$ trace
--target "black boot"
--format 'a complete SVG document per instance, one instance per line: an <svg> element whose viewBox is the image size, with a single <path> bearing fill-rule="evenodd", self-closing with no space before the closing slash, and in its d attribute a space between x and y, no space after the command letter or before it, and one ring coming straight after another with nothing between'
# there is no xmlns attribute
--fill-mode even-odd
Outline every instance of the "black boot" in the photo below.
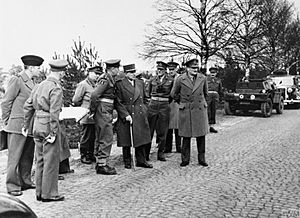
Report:
<svg viewBox="0 0 300 218"><path fill-rule="evenodd" d="M85 148L80 148L81 160L82 163L85 164L92 164L92 162L89 157L89 153L87 149Z"/></svg>
<svg viewBox="0 0 300 218"><path fill-rule="evenodd" d="M165 156L163 152L158 152L157 159L157 160L162 161L166 161Z"/></svg>
<svg viewBox="0 0 300 218"><path fill-rule="evenodd" d="M92 160L90 159L88 155L81 155L81 162L84 164L92 164Z"/></svg>
<svg viewBox="0 0 300 218"><path fill-rule="evenodd" d="M95 168L96 169L96 173L98 174L109 175L116 175L117 173L115 168L113 167L111 167L107 165L102 166L97 164Z"/></svg>
<svg viewBox="0 0 300 218"><path fill-rule="evenodd" d="M132 165L131 167L131 159L127 160L124 160L124 165L126 169L131 169Z"/></svg>
<svg viewBox="0 0 300 218"><path fill-rule="evenodd" d="M204 166L204 167L208 166L208 165L205 160L205 153L202 153L198 154L198 159L199 165Z"/></svg>
<svg viewBox="0 0 300 218"><path fill-rule="evenodd" d="M218 131L214 128L211 126L209 130L210 130L211 133L218 133Z"/></svg>

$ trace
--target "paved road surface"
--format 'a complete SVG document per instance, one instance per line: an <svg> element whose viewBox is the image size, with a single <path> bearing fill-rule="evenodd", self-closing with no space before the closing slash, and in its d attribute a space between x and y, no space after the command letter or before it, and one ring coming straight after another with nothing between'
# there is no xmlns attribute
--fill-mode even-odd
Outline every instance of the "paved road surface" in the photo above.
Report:
<svg viewBox="0 0 300 218"><path fill-rule="evenodd" d="M235 116L219 117L218 134L208 134L207 139L207 160L209 167L205 168L197 165L197 158L195 142L193 140L191 164L184 168L180 168L180 154L174 153L169 154L166 162L156 162L156 148L151 157L154 169L137 168L136 172L124 169L120 154L121 148L114 148L112 162L117 167L118 175L114 176L95 175L94 166L80 165L77 151L73 151L73 159L72 166L75 170L75 174L67 175L65 181L59 181L59 190L66 198L65 202L43 203L35 201L35 190L26 190L20 199L27 203L40 217L176 217L180 218L185 217L288 217L284 215L300 216L300 183L299 179L300 171L300 110L285 110L283 115L274 114L271 118L264 118L257 114L249 116ZM0 159L1 167L0 172L1 192L5 192L5 168L3 162L4 154Z"/></svg>

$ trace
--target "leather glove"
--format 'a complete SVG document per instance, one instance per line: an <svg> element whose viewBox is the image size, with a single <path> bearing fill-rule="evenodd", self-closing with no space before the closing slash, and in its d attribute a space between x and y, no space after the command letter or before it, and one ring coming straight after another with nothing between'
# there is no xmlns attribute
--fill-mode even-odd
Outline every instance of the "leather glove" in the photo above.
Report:
<svg viewBox="0 0 300 218"><path fill-rule="evenodd" d="M115 124L117 122L118 118L114 118L112 122L112 124Z"/></svg>
<svg viewBox="0 0 300 218"><path fill-rule="evenodd" d="M125 117L126 121L127 121L131 122L129 123L132 124L132 118L129 114L127 117L126 115L126 119Z"/></svg>
<svg viewBox="0 0 300 218"><path fill-rule="evenodd" d="M54 135L48 135L45 139L47 142L51 144L54 143L54 142L56 138L56 136Z"/></svg>

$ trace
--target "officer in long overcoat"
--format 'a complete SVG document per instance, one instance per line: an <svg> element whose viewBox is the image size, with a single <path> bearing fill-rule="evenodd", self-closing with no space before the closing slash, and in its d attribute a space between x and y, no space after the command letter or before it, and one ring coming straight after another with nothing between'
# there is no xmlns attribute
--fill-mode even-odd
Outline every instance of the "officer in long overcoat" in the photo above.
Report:
<svg viewBox="0 0 300 218"><path fill-rule="evenodd" d="M57 59L50 62L50 73L47 79L39 84L32 92L24 106L25 122L24 121L23 133L28 129L30 119L35 115L34 120L33 133L36 146L36 197L38 201L46 202L55 201L63 201L65 197L58 194L58 180L60 156L61 136L61 128L59 122L59 114L63 105L63 92L60 83L60 79L64 76L64 71L69 62Z"/></svg>
<svg viewBox="0 0 300 218"><path fill-rule="evenodd" d="M198 156L198 160L199 164L203 166L207 166L205 159L205 136L209 131L207 109L207 104L205 98L208 92L207 87L207 83L206 76L198 73L199 69L198 59L192 59L186 62L187 73L180 76L175 82L175 84L172 90L171 95L179 104L179 136L183 136L182 150L181 154L182 160L181 166L185 166L189 164L190 160L190 149L191 137L195 137L197 142Z"/></svg>
<svg viewBox="0 0 300 218"><path fill-rule="evenodd" d="M33 83L32 78L40 75L39 66L43 63L43 59L41 57L33 55L26 55L21 58L24 65L24 70L18 75L11 78L1 104L2 114L2 119L4 123L4 129L8 134L8 155L7 170L6 185L8 193L15 196L22 195L22 190L30 189L35 187L32 182L31 177L31 172L34 154L34 141L32 137L32 124L29 130L28 137L23 136L21 130L24 120L24 116L23 107L25 102L28 98L35 84Z"/></svg>
<svg viewBox="0 0 300 218"><path fill-rule="evenodd" d="M135 149L136 163L138 167L152 168L151 164L147 163L146 158L145 148L147 144L151 142L150 129L147 117L147 108L144 103L146 98L145 93L145 89L143 81L139 79L135 79L134 74L136 70L134 63L129 65L125 65L123 66L126 77L119 79L116 83L116 107L118 114L118 119L116 124L117 138L117 145L122 147L123 153L123 157L125 168L131 168L131 154L130 149L132 145ZM125 119L129 116L131 116L132 122L132 127L130 127L130 122ZM133 139L133 146L131 141L131 137L130 128L132 128Z"/></svg>

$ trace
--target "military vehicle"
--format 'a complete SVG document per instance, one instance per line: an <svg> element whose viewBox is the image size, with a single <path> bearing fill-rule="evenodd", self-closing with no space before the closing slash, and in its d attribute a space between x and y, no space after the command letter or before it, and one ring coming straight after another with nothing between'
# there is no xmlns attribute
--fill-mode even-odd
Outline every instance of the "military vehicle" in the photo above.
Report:
<svg viewBox="0 0 300 218"><path fill-rule="evenodd" d="M298 76L292 75L271 75L270 77L275 84L276 84L277 88L280 88L284 90L284 102L285 106L296 106L298 109L300 106L300 85L299 87L300 80Z"/></svg>
<svg viewBox="0 0 300 218"><path fill-rule="evenodd" d="M225 93L224 96L225 105L224 103L225 114L230 115L235 114L238 109L246 113L250 111L261 110L264 117L270 117L272 114L272 110L275 109L278 114L282 114L284 107L284 94L283 90L276 87L272 80L268 79L251 79L247 80L243 79L238 82L236 88L236 92L232 93Z"/></svg>

